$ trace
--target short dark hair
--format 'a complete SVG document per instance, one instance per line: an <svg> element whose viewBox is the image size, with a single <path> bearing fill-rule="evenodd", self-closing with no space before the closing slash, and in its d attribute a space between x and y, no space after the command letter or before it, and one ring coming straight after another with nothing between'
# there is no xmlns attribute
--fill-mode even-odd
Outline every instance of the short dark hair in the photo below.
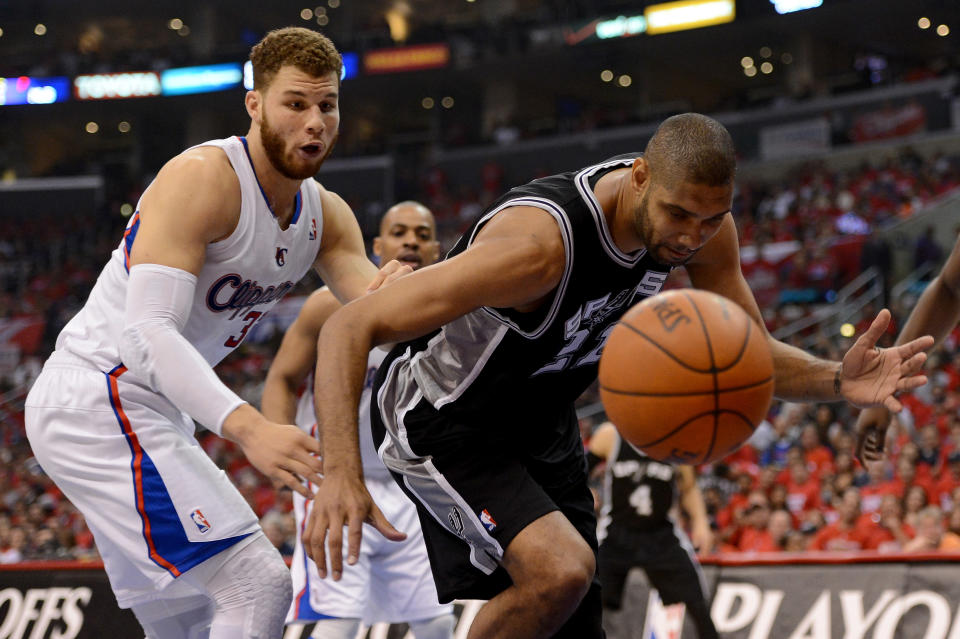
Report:
<svg viewBox="0 0 960 639"><path fill-rule="evenodd" d="M288 27L271 31L257 44L252 48L249 56L253 67L254 89L263 91L267 88L281 67L291 65L314 77L321 77L333 72L339 82L342 65L342 58L330 39L315 31L299 27Z"/></svg>
<svg viewBox="0 0 960 639"><path fill-rule="evenodd" d="M736 154L732 139L726 128L716 120L698 113L685 113L670 117L661 124L647 144L644 155L649 167L651 178L668 186L681 182L688 182L710 186L723 186L733 182L736 170Z"/></svg>

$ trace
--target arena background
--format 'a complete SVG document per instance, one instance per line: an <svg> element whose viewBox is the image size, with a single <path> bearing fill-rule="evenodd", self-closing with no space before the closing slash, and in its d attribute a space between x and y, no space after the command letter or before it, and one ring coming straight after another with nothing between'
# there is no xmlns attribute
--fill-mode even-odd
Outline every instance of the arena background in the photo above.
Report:
<svg viewBox="0 0 960 639"><path fill-rule="evenodd" d="M954 243L960 219L960 102L958 95L960 9L954 0L711 0L680 7L615 0L439 0L161 3L0 0L0 564L0 638L139 636L131 615L117 611L83 520L44 475L23 436L23 399L60 329L82 303L144 188L165 161L192 143L247 132L242 69L249 47L269 29L296 24L329 34L345 57L340 141L317 178L350 202L368 239L388 204L413 197L433 208L447 249L468 220L505 189L530 179L641 148L663 116L690 110L708 113L730 128L741 158L734 212L741 234L743 266L771 330L779 337L836 359L884 304L901 321ZM891 463L870 476L851 460L853 412L845 407L775 405L753 441L728 459L698 471L719 544L704 561L714 599L713 616L725 637L960 637L955 556L943 549L960 540L960 336L955 332L931 358L931 383L908 398L891 437ZM317 281L305 281L217 372L254 405L278 338ZM206 449L233 477L278 547L288 551L292 531L289 495L275 492L227 441L199 432ZM610 637L678 637L681 611L659 608L638 574L625 612L610 620ZM839 494L852 484L861 490L857 527L870 541L826 534L839 517ZM917 515L928 504L941 508L941 536L913 554ZM770 546L754 544L776 507L791 512L792 529ZM580 401L584 439L604 417L595 392ZM373 629L371 637L404 636L399 627ZM457 629L465 637L469 613ZM682 272L669 285L684 285Z"/></svg>

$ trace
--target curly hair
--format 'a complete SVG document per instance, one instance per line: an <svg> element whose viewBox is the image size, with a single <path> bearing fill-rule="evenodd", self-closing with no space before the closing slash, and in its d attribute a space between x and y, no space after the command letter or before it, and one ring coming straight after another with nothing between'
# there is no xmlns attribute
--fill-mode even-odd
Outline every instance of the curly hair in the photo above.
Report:
<svg viewBox="0 0 960 639"><path fill-rule="evenodd" d="M282 66L290 65L317 78L334 72L339 82L342 65L341 56L330 39L319 33L306 28L288 27L271 31L257 44L252 48L249 57L253 67L254 86L256 90L265 90Z"/></svg>

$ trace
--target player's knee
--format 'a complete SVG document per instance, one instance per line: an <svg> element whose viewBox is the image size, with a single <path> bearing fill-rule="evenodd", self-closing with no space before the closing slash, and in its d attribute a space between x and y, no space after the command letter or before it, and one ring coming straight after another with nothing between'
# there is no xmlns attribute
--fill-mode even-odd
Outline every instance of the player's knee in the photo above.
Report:
<svg viewBox="0 0 960 639"><path fill-rule="evenodd" d="M256 533L254 539L240 549L229 551L227 555L216 561L209 561L185 573L184 577L202 592L206 593L215 605L214 626L224 632L233 632L235 636L244 639L266 639L281 635L285 616L293 596L291 576L282 557L262 533Z"/></svg>
<svg viewBox="0 0 960 639"><path fill-rule="evenodd" d="M595 558L589 547L584 543L581 548L578 544L568 550L562 561L558 561L544 567L545 573L539 583L540 596L544 599L553 601L565 607L574 605L582 599L589 589L595 574Z"/></svg>
<svg viewBox="0 0 960 639"><path fill-rule="evenodd" d="M564 595L565 599L580 601L587 592L593 579L595 571L595 563L592 553L582 557L574 559L558 571L555 582L555 588Z"/></svg>
<svg viewBox="0 0 960 639"><path fill-rule="evenodd" d="M293 590L292 581L289 569L278 552L275 556L275 559L265 563L262 578L262 588L274 594L277 599L289 605L293 597Z"/></svg>

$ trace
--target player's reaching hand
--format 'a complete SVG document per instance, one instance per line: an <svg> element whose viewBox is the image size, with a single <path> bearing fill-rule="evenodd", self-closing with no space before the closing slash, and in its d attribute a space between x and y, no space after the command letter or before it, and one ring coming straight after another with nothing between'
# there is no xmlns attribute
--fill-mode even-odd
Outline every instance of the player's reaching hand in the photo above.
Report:
<svg viewBox="0 0 960 639"><path fill-rule="evenodd" d="M342 576L343 528L347 526L347 563L352 566L357 561L361 545L363 523L368 523L390 541L404 541L406 534L396 530L375 504L360 477L351 472L335 472L326 476L318 488L302 540L307 555L315 561L320 578L326 578L328 557L331 577L337 582Z"/></svg>
<svg viewBox="0 0 960 639"><path fill-rule="evenodd" d="M713 550L715 542L715 537L713 532L707 522L703 522L699 525L692 526L691 531L690 539L695 549L699 555L709 555Z"/></svg>
<svg viewBox="0 0 960 639"><path fill-rule="evenodd" d="M856 457L863 464L880 461L884 456L886 434L892 418L892 413L883 406L865 408L858 417L856 425Z"/></svg>
<svg viewBox="0 0 960 639"><path fill-rule="evenodd" d="M223 436L238 443L251 464L270 478L308 498L312 496L300 478L317 484L321 483L322 462L319 457L320 442L295 426L270 422L251 406L244 404L228 416L223 425Z"/></svg>
<svg viewBox="0 0 960 639"><path fill-rule="evenodd" d="M838 390L847 401L861 407L881 405L894 412L899 412L903 407L894 394L911 390L926 383L927 378L919 373L926 359L925 350L933 346L934 340L930 335L920 337L903 345L882 349L875 345L886 330L891 318L890 312L883 308L867 329L845 355L841 365Z"/></svg>
<svg viewBox="0 0 960 639"><path fill-rule="evenodd" d="M381 266L376 276L370 283L367 288L367 293L372 292L383 286L388 284L399 278L409 274L413 272L413 268L394 259Z"/></svg>

